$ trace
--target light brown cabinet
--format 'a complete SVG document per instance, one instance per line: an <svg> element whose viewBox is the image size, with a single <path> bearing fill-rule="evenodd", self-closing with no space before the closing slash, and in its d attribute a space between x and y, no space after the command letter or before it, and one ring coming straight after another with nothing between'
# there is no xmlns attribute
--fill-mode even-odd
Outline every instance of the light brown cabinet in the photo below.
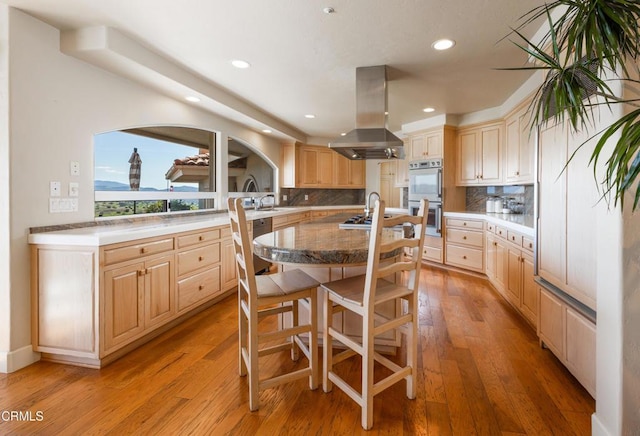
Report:
<svg viewBox="0 0 640 436"><path fill-rule="evenodd" d="M395 187L395 173L396 165L395 161L386 161L379 164L380 177L379 178L379 191L380 197L385 203L385 207L400 207L400 193L399 189Z"/></svg>
<svg viewBox="0 0 640 436"><path fill-rule="evenodd" d="M486 266L485 271L487 276L496 289L506 298L505 285L508 267L507 264L507 246L506 242L496 235L494 230L495 228L493 224L488 224L486 232Z"/></svg>
<svg viewBox="0 0 640 436"><path fill-rule="evenodd" d="M443 238L427 235L425 235L425 238L422 251L422 259L428 261L442 264L444 260L443 257L444 250L443 249Z"/></svg>
<svg viewBox="0 0 640 436"><path fill-rule="evenodd" d="M142 334L146 330L166 321L175 314L174 285L174 257L172 253L161 257L105 271L104 276L104 294L105 308L103 317L105 336L104 348L106 353L118 345L129 342Z"/></svg>
<svg viewBox="0 0 640 436"><path fill-rule="evenodd" d="M540 311L538 327L538 334L541 345L550 349L595 399L596 393L596 366L595 362L596 348L596 329L595 324L580 313L555 294L545 288L539 288L540 302Z"/></svg>
<svg viewBox="0 0 640 436"><path fill-rule="evenodd" d="M535 137L529 126L529 122L528 103L517 109L505 119L505 157L504 161L505 165L504 176L506 183L518 183L525 184L534 182Z"/></svg>
<svg viewBox="0 0 640 436"><path fill-rule="evenodd" d="M408 138L403 141L403 146L405 154L405 159L397 159L395 162L396 166L395 171L395 187L408 187L409 179L409 163L412 159L411 154L411 142Z"/></svg>
<svg viewBox="0 0 640 436"><path fill-rule="evenodd" d="M180 233L96 247L32 245L32 306L33 314L32 343L35 351L41 352L44 359L95 367L103 366L183 317L230 291L235 285L234 256L227 243L231 238L220 239L222 235L228 236L226 225L196 231ZM59 283L65 283L62 299Z"/></svg>
<svg viewBox="0 0 640 436"><path fill-rule="evenodd" d="M365 162L360 160L350 160L325 147L295 144L283 144L281 150L281 187L295 188L364 188L366 183L365 176Z"/></svg>
<svg viewBox="0 0 640 436"><path fill-rule="evenodd" d="M499 122L461 129L458 133L457 151L456 182L457 186L480 185L493 185L502 183L501 154L504 128L503 123Z"/></svg>
<svg viewBox="0 0 640 436"><path fill-rule="evenodd" d="M484 254L483 221L466 219L446 218L445 243L445 264L480 272L484 272Z"/></svg>
<svg viewBox="0 0 640 436"><path fill-rule="evenodd" d="M418 135L410 137L411 160L434 158L440 158L443 154L443 133L441 129L439 130L426 132Z"/></svg>

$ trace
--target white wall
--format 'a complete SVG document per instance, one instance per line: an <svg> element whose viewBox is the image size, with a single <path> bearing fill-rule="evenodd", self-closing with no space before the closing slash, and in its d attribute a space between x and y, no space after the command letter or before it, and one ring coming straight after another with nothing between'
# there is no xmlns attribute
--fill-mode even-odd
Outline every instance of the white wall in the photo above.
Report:
<svg viewBox="0 0 640 436"><path fill-rule="evenodd" d="M0 362L6 359L6 353L20 349L30 350L29 248L27 237L31 227L93 220L93 134L137 126L178 125L218 131L224 149L221 154L226 156L226 137L228 134L249 144L274 162L280 162L280 143L234 123L162 95L59 52L59 31L11 7L8 10L8 24L0 22L1 33L9 32L9 102L8 114L0 105L2 123L8 123L8 128L0 130L2 135L10 131L9 148L0 136L1 166L9 162L9 171L2 171L3 175L10 174L10 181L0 187L0 200L7 200L6 189L10 189L9 232L4 233L0 243L0 268L10 268L9 274L0 274L0 308L10 308L9 329L0 326ZM63 194L70 180L80 182L79 211L77 213L48 214L49 181L62 181ZM78 161L80 163L80 176L69 176L69 161ZM3 70L2 58L6 62L6 47L0 48L0 74ZM7 226L6 208L0 213L0 226ZM7 255L4 234L10 234L10 247ZM217 175L226 187L226 169ZM3 16L6 21L7 8L2 4ZM3 289L9 280L11 284L10 290ZM7 317L2 316L0 323L7 323ZM3 83L0 75L0 90Z"/></svg>

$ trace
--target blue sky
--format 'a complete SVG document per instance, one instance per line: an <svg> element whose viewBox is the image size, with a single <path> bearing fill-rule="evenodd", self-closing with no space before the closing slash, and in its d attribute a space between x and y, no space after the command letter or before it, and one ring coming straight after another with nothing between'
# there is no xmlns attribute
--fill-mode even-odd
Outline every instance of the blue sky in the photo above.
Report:
<svg viewBox="0 0 640 436"><path fill-rule="evenodd" d="M132 134L117 131L94 135L94 179L120 182L129 184L129 160L135 146L142 160L140 187L152 187L158 189L168 189L168 181L163 177L173 163L174 159L198 154L197 148L167 142ZM174 183L173 186L193 186L193 184Z"/></svg>

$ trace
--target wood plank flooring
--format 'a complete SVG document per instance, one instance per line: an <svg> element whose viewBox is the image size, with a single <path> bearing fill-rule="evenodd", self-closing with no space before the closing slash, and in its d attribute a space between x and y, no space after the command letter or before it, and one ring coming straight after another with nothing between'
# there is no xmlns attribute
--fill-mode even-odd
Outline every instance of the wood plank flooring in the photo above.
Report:
<svg viewBox="0 0 640 436"><path fill-rule="evenodd" d="M237 308L233 295L101 370L94 370L58 364L40 362L11 374L0 374L0 434L5 435L92 435L152 434L156 435L199 434L266 435L349 435L361 433L403 435L589 435L591 415L596 403L549 351L540 348L534 331L485 280L440 269L423 267L421 279L418 397L411 401L405 397L404 383L398 384L375 397L374 428L367 433L360 428L360 408L337 388L327 395L320 389L310 392L307 380L301 380L261 393L261 410L251 413L248 407L248 388L246 379L238 376L237 339ZM285 353L261 359L265 374L302 365L304 361L294 362ZM337 364L337 369L358 389L359 360L353 359ZM31 413L31 421L10 420L10 411ZM36 412L42 412L42 420L37 420Z"/></svg>

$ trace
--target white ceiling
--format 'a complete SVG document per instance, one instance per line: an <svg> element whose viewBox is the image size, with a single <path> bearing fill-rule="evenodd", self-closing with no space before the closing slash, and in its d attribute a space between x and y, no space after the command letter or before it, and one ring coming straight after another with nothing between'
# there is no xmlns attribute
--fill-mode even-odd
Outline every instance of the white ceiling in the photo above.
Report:
<svg viewBox="0 0 640 436"><path fill-rule="evenodd" d="M404 124L443 114L463 114L501 105L529 76L528 72L495 70L499 68L525 65L526 56L509 41L501 39L520 23L519 17L545 0L181 0L1 0L63 30L79 29L94 26L107 26L181 67L189 74L214 84L240 101L248 102L259 111L234 108L237 116L231 116L224 104L201 104L208 109L236 119L254 128L272 127L276 136L294 136L296 131L313 138L333 138L355 127L355 68L361 66L388 65L389 129L399 132ZM430 47L433 42L444 37L454 39L457 45L449 51L437 52ZM251 63L251 69L239 70L229 64L232 59L242 59ZM427 105L436 108L431 115L421 111ZM322 13L327 5L336 9L334 14ZM316 119L305 119L304 114L314 113Z"/></svg>

